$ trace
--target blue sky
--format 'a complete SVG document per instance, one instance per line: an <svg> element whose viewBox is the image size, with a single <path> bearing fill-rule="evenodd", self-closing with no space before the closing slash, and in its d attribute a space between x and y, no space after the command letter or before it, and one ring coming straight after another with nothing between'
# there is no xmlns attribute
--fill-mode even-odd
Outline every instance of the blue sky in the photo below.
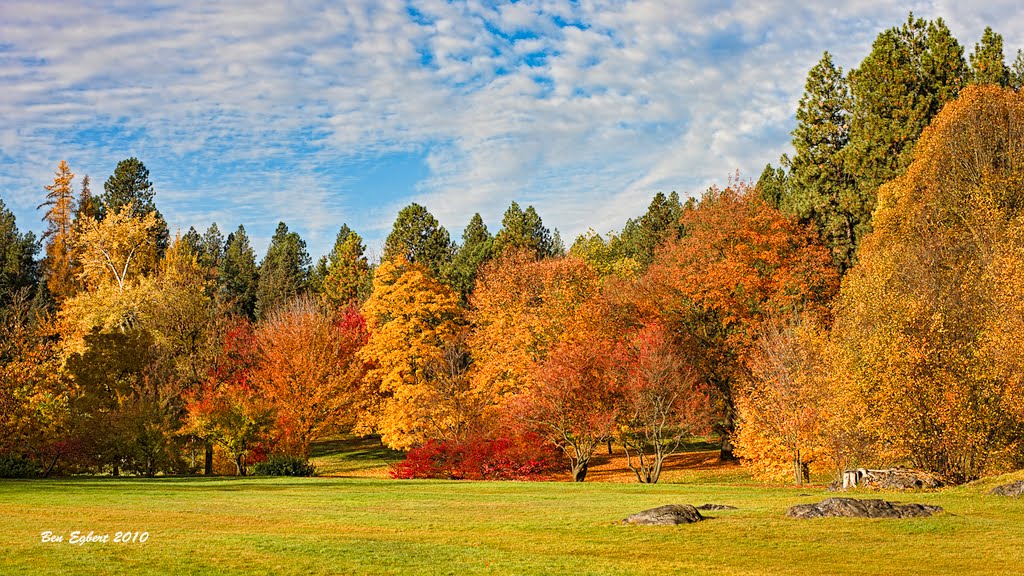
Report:
<svg viewBox="0 0 1024 576"><path fill-rule="evenodd" d="M692 195L737 173L751 180L786 151L806 73L827 49L846 70L859 64L879 31L903 23L909 10L926 18L942 17L969 52L987 24L1004 34L1008 61L1023 44L1024 14L1014 2L889 2L852 0L835 7L820 2L522 1L513 3L382 0L286 3L208 2L56 2L0 1L0 195L25 229L40 230L38 205L59 161L66 158L78 178L87 173L96 192L119 160L135 155L149 167L158 206L173 227L205 229L214 220L225 233L244 223L261 255L279 219L302 234L314 258L328 250L339 227L346 222L365 237L372 254L378 254L398 210L414 200L426 205L457 239L474 211L495 231L509 202L535 205L549 227L558 227L568 241L590 227L600 232L621 228L626 218L640 214L658 190Z"/></svg>

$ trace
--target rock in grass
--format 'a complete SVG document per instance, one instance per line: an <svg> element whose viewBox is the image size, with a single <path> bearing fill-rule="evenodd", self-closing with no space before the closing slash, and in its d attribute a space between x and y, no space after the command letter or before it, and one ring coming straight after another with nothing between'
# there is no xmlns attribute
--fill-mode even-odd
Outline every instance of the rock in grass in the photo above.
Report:
<svg viewBox="0 0 1024 576"><path fill-rule="evenodd" d="M738 508L728 505L707 503L696 507L697 510L711 511L722 510L734 510Z"/></svg>
<svg viewBox="0 0 1024 576"><path fill-rule="evenodd" d="M632 514L623 521L628 524L639 525L673 525L693 523L705 519L692 505L666 505Z"/></svg>
<svg viewBox="0 0 1024 576"><path fill-rule="evenodd" d="M942 507L912 503L904 504L876 499L870 499L860 500L852 498L828 498L817 504L804 504L791 507L786 514L789 518L805 519L827 517L893 518L924 517L943 511Z"/></svg>
<svg viewBox="0 0 1024 576"><path fill-rule="evenodd" d="M991 495L1014 497L1018 498L1024 494L1024 480L1018 480L1018 481L998 486L989 491Z"/></svg>

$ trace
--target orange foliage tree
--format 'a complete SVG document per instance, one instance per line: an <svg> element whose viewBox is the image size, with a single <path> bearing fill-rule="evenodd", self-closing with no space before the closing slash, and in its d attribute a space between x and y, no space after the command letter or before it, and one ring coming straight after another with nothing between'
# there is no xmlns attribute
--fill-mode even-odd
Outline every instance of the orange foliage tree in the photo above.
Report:
<svg viewBox="0 0 1024 576"><path fill-rule="evenodd" d="M651 312L675 332L678 339L692 342L696 367L715 394L723 437L722 458L732 458L731 436L735 417L735 391L745 372L745 362L766 320L805 310L827 319L829 305L838 288L838 275L831 263L829 252L810 229L799 225L765 202L754 189L744 184L737 184L722 190L713 188L704 194L695 209L684 211L682 221L685 232L683 237L664 246L636 288Z"/></svg>
<svg viewBox="0 0 1024 576"><path fill-rule="evenodd" d="M679 448L682 442L696 434L706 432L710 422L710 405L707 390L693 367L688 361L688 351L673 341L670 333L661 324L651 323L634 332L624 355L625 378L619 428L620 438L627 455L627 464L641 483L658 483L664 460Z"/></svg>
<svg viewBox="0 0 1024 576"><path fill-rule="evenodd" d="M322 436L336 431L344 424L351 421L351 407L364 373L364 365L356 354L366 341L365 325L356 309L349 309L339 318L334 318L310 298L300 298L270 314L257 328L256 335L259 351L259 361L252 378L275 412L275 449L283 453L308 456L310 442Z"/></svg>
<svg viewBox="0 0 1024 576"><path fill-rule="evenodd" d="M473 387L491 403L498 404L501 399L530 387L532 380L532 367L545 360L549 352L558 344L572 340L594 330L600 317L597 306L600 284L598 275L582 260L576 257L539 259L532 252L509 250L500 257L485 264L480 273L476 288L469 298L471 307L469 318L473 329L469 339L469 345L474 361Z"/></svg>
<svg viewBox="0 0 1024 576"><path fill-rule="evenodd" d="M574 481L581 482L585 480L590 460L598 445L615 431L620 402L621 376L617 352L614 343L601 339L593 339L559 343L542 362L533 366L532 386L515 397L511 404L512 412L528 426L552 443L560 447L569 460Z"/></svg>

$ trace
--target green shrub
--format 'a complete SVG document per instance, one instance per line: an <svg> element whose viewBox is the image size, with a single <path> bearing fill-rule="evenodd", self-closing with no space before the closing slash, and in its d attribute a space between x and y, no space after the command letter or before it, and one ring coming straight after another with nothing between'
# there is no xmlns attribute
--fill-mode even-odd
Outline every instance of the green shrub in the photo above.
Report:
<svg viewBox="0 0 1024 576"><path fill-rule="evenodd" d="M309 463L307 459L295 456L285 456L278 455L270 456L266 461L256 464L253 468L253 475L272 476L312 476L316 474L315 466Z"/></svg>
<svg viewBox="0 0 1024 576"><path fill-rule="evenodd" d="M41 475L42 469L34 462L21 456L7 454L9 455L0 455L0 478L33 478Z"/></svg>

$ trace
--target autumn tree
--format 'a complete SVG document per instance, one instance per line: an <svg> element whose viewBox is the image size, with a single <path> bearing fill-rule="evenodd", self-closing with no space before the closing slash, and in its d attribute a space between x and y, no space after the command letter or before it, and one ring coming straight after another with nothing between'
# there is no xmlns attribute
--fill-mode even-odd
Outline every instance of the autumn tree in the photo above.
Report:
<svg viewBox="0 0 1024 576"><path fill-rule="evenodd" d="M272 238L266 254L260 265L256 293L255 312L257 317L262 318L266 316L276 308L291 301L305 292L310 264L310 259L306 249L306 245L297 232L290 232L285 222L280 222Z"/></svg>
<svg viewBox="0 0 1024 576"><path fill-rule="evenodd" d="M341 318L335 318L309 297L296 299L268 314L258 326L256 336L259 349L259 362L253 376L259 391L275 410L274 432L277 451L308 457L310 443L327 434L337 432L341 426L352 421L351 406L364 374L364 366L357 353L366 341L365 325L356 309L349 309Z"/></svg>
<svg viewBox="0 0 1024 576"><path fill-rule="evenodd" d="M69 400L76 392L62 380L60 351L53 333L55 327L46 316L32 306L26 290L19 290L6 308L0 308L0 430L5 431L0 440L0 457L20 456L32 459L43 476L49 475L57 466L62 457L74 451L75 445L72 438Z"/></svg>
<svg viewBox="0 0 1024 576"><path fill-rule="evenodd" d="M903 461L959 479L973 479L990 469L1015 439L1006 437L1015 427L1006 410L1014 372L999 358L1008 348L991 345L1013 320L1013 297L1005 294L1019 274L1010 255L1019 250L1024 166L1024 104L1020 94L990 86L966 88L958 99L948 105L923 134L915 150L915 160L905 175L882 187L874 220L875 232L865 240L859 264L845 282L838 308L837 335L853 362L852 372L866 410L867 425L890 460Z"/></svg>
<svg viewBox="0 0 1024 576"><path fill-rule="evenodd" d="M230 456L236 467L236 473L241 476L246 475L248 458L260 444L268 441L274 418L273 407L252 378L259 361L257 341L251 324L244 318L233 320L221 336L222 342L204 383L187 391L185 397L186 416L183 425L183 432L194 435L220 447Z"/></svg>
<svg viewBox="0 0 1024 576"><path fill-rule="evenodd" d="M240 225L236 231L228 235L225 245L220 272L218 277L219 297L229 303L234 311L245 316L251 320L255 319L259 273L255 253L249 242L244 226Z"/></svg>
<svg viewBox="0 0 1024 576"><path fill-rule="evenodd" d="M41 263L49 294L59 301L73 295L77 288L74 273L74 249L75 241L73 223L73 216L75 209L75 201L72 183L74 176L66 161L62 160L56 170L53 184L46 186L47 194L46 201L39 208L47 207L43 219L46 224L46 230L43 235L46 255Z"/></svg>
<svg viewBox="0 0 1024 576"><path fill-rule="evenodd" d="M597 323L597 309L592 307L600 291L599 275L581 259L572 257L537 260L532 250L508 251L484 265L470 301L469 319L474 329L468 341L475 364L473 377L475 389L493 403L529 387L532 381L531 370L534 365L540 363L557 344L571 340L587 331L588 327Z"/></svg>
<svg viewBox="0 0 1024 576"><path fill-rule="evenodd" d="M423 264L436 279L442 277L442 273L451 261L454 253L454 246L447 231L426 208L413 202L399 212L391 232L386 238L382 260L394 260L400 257L409 262Z"/></svg>
<svg viewBox="0 0 1024 576"><path fill-rule="evenodd" d="M159 234L154 231L159 229L160 223L155 213L151 212L135 217L136 210L133 204L128 204L121 209L109 211L101 221L94 220L86 224L79 239L82 262L82 280L88 288L93 289L105 283L114 283L122 293L131 279L155 269L160 253L158 244Z"/></svg>
<svg viewBox="0 0 1024 576"><path fill-rule="evenodd" d="M735 393L744 373L744 363L765 320L806 310L826 318L828 307L838 287L838 277L829 255L813 231L787 218L766 204L755 189L739 184L723 190L713 188L703 195L696 208L685 212L683 222L687 234L676 242L667 244L636 287L656 315L681 339L693 342L696 368L711 389L720 415L719 427L723 438L722 457L732 458L731 436L735 417Z"/></svg>
<svg viewBox="0 0 1024 576"><path fill-rule="evenodd" d="M512 404L512 413L548 441L560 447L569 460L572 477L575 482L584 482L590 461L597 447L615 432L619 405L620 377L614 343L604 340L588 340L559 343L544 360L533 367L533 386L515 397Z"/></svg>
<svg viewBox="0 0 1024 576"><path fill-rule="evenodd" d="M435 280L425 264L409 262L400 257L395 260L382 262L375 272L372 293L362 308L370 334L367 344L358 355L372 367L366 377L377 397L375 414L364 414L364 425L380 432L383 442L394 448L407 449L438 435L467 419L467 414L450 411L468 403L435 401L447 391L461 395L460 379L463 360L457 350L445 350L455 344L465 322L458 296L450 287ZM455 354L451 368L442 366L448 353Z"/></svg>
<svg viewBox="0 0 1024 576"><path fill-rule="evenodd" d="M707 432L711 419L709 396L693 366L688 363L685 348L672 341L672 335L662 325L650 324L635 332L624 354L625 379L619 417L619 436L626 453L628 466L642 483L657 483L666 458L676 452L684 441L697 434Z"/></svg>
<svg viewBox="0 0 1024 576"><path fill-rule="evenodd" d="M748 379L737 400L739 420L737 435L737 452L758 477L771 480L791 479L798 487L808 481L812 467L819 471L842 471L848 462L836 459L835 438L845 433L842 412L851 408L841 402L835 356L826 333L811 321L803 321L797 316L793 321L767 323L748 361L749 369Z"/></svg>

